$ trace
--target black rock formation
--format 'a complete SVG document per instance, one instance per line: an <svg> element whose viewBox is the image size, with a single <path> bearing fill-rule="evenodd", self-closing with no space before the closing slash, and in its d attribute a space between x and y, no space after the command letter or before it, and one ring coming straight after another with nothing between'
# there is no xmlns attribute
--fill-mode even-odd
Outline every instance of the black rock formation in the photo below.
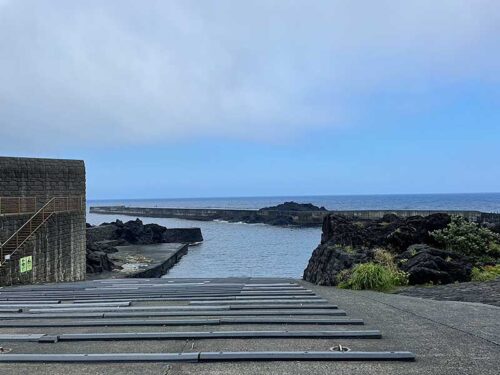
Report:
<svg viewBox="0 0 500 375"><path fill-rule="evenodd" d="M86 256L86 273L100 273L104 271L110 271L116 267L113 262L109 259L108 254L102 251L93 251L87 247Z"/></svg>
<svg viewBox="0 0 500 375"><path fill-rule="evenodd" d="M343 216L330 214L325 217L323 222L321 244L315 249L303 274L304 280L323 285L336 285L338 272L351 268L357 264L367 262L373 259L374 250L378 248L384 248L397 255L405 252L410 245L421 243L436 246L435 242L428 232L445 228L452 218L446 214L434 214L426 217L418 216L403 218L391 214L377 220L359 220L347 218Z"/></svg>
<svg viewBox="0 0 500 375"><path fill-rule="evenodd" d="M289 202L285 202L281 204L274 206L261 208L259 211L327 211L325 207L318 207L314 205L309 203L303 204L291 201Z"/></svg>
<svg viewBox="0 0 500 375"><path fill-rule="evenodd" d="M472 265L469 258L453 252L442 250L423 244L417 244L409 247L408 250L398 256L398 264L400 269L409 273L409 283L413 285L418 284L432 283L437 284L446 284L456 282L461 282L470 281L471 277Z"/></svg>
<svg viewBox="0 0 500 375"><path fill-rule="evenodd" d="M93 226L87 225L86 237L87 243L87 273L96 273L111 270L116 267L109 258L107 254L118 251L115 246L136 244L137 245L144 245L162 243L195 243L203 241L203 239L200 228L167 228L157 224L144 224L139 218L125 223L119 220L111 223L104 223L98 226Z"/></svg>
<svg viewBox="0 0 500 375"><path fill-rule="evenodd" d="M404 252L411 244L422 243L435 244L435 240L428 233L432 231L445 228L451 220L449 215L440 213L427 216L414 216L406 218L402 218L393 214L385 215L382 219L374 220L362 220L358 221L338 215L330 215L326 216L323 222L321 243L331 242L335 244L346 246L370 248L381 247L390 249L397 253Z"/></svg>
<svg viewBox="0 0 500 375"><path fill-rule="evenodd" d="M410 245L422 243L433 245L437 245L436 241L428 234L432 231L445 228L450 223L451 219L450 215L441 213L434 214L425 217L419 216L414 216L401 221L396 230L389 234L387 240L389 247L393 249L397 252L405 251Z"/></svg>
<svg viewBox="0 0 500 375"><path fill-rule="evenodd" d="M303 276L304 280L320 285L337 285L337 276L343 269L350 269L357 264L369 262L373 259L373 250L361 248L356 249L346 246L337 245L333 243L327 243L319 246L315 249Z"/></svg>

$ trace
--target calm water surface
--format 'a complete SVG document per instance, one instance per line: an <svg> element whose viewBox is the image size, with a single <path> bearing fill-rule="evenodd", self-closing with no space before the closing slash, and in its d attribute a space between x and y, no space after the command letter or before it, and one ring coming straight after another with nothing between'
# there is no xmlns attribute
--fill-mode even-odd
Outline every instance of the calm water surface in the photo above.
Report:
<svg viewBox="0 0 500 375"><path fill-rule="evenodd" d="M173 267L165 277L221 277L238 276L301 277L302 273L313 250L320 241L321 228L280 228L262 224L243 224L235 223L194 221L165 218L140 218L145 223L156 223L168 227L200 227L205 241L199 245L190 247L188 254L183 257L177 265ZM87 222L97 224L117 220L127 221L135 218L128 216L87 214Z"/></svg>

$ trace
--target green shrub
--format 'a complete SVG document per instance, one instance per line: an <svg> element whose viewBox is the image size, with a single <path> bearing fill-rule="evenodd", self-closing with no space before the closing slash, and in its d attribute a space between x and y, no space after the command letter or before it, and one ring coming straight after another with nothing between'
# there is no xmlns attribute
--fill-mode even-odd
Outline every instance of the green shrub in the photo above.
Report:
<svg viewBox="0 0 500 375"><path fill-rule="evenodd" d="M403 286L408 285L409 277L408 273L402 271L397 267L395 259L393 254L388 251L384 249L376 249L374 253L374 258L375 262L380 264L385 267L390 271L394 286Z"/></svg>
<svg viewBox="0 0 500 375"><path fill-rule="evenodd" d="M500 254L500 236L490 230L472 222L467 221L463 216L453 216L451 221L445 229L430 232L431 236L448 250L469 256L487 256L498 257Z"/></svg>
<svg viewBox="0 0 500 375"><path fill-rule="evenodd" d="M490 281L500 277L500 265L496 265L494 266L486 266L482 268L474 267L472 270L472 281Z"/></svg>
<svg viewBox="0 0 500 375"><path fill-rule="evenodd" d="M376 263L370 262L356 265L352 271L352 273L347 281L343 281L339 283L339 287L357 290L367 289L371 290L386 291L391 289L399 285L403 285L407 284L407 276L404 272L391 270L389 267Z"/></svg>

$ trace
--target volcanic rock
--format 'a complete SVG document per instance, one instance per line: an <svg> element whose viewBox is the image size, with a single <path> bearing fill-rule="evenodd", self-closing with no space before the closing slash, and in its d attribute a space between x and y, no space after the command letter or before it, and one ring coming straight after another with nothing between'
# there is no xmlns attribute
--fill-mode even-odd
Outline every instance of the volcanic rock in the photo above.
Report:
<svg viewBox="0 0 500 375"><path fill-rule="evenodd" d="M309 203L303 204L291 201L289 202L285 202L281 204L274 206L261 208L259 211L327 211L325 207L319 207Z"/></svg>
<svg viewBox="0 0 500 375"><path fill-rule="evenodd" d="M346 269L350 269L355 265L361 263L365 263L373 260L373 251L364 249L354 249L350 247L327 243L319 246L315 249L307 267L304 272L303 279L319 285L337 285L337 277L340 272Z"/></svg>
<svg viewBox="0 0 500 375"><path fill-rule="evenodd" d="M86 237L87 243L87 273L95 273L105 271L109 271L116 267L108 257L109 253L117 252L116 246L125 245L144 245L162 243L195 243L203 241L203 239L200 228L167 228L157 224L144 224L139 218L125 223L119 220L111 223L104 223L98 226L91 226L87 225Z"/></svg>
<svg viewBox="0 0 500 375"><path fill-rule="evenodd" d="M409 284L423 284L427 283L440 284L446 284L456 282L470 281L471 277L472 265L469 258L453 252L442 250L423 244L417 244L409 247L408 250L397 256L399 268L409 274Z"/></svg>
<svg viewBox="0 0 500 375"><path fill-rule="evenodd" d="M87 248L86 259L86 273L100 273L104 271L110 271L117 267L112 262L106 253L101 251L93 251Z"/></svg>
<svg viewBox="0 0 500 375"><path fill-rule="evenodd" d="M382 219L372 220L357 220L338 215L328 214L324 219L322 229L321 243L314 251L304 272L303 276L304 280L323 285L336 285L336 279L339 272L345 269L350 269L355 265L373 260L373 254L376 249L383 248L395 254L400 254L406 251L411 244L424 243L430 245L435 245L433 238L429 235L430 231L445 228L451 220L450 216L446 214L435 214L424 217L416 216L404 218L391 214L385 215ZM417 276L411 280L418 280ZM452 278L458 277L453 274Z"/></svg>

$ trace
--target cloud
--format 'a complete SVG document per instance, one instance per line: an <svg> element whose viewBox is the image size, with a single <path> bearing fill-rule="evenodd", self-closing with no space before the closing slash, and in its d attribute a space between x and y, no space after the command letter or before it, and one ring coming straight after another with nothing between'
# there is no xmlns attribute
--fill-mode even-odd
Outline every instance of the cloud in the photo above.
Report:
<svg viewBox="0 0 500 375"><path fill-rule="evenodd" d="M0 1L0 138L11 147L33 147L48 149L61 142L72 145L90 142L100 145L175 141L195 137L234 138L246 140L266 141L299 136L312 129L340 126L348 122L358 99L369 96L425 93L440 85L475 83L498 84L500 68L498 37L500 33L500 2L492 0L395 1L217 1L81 1Z"/></svg>

